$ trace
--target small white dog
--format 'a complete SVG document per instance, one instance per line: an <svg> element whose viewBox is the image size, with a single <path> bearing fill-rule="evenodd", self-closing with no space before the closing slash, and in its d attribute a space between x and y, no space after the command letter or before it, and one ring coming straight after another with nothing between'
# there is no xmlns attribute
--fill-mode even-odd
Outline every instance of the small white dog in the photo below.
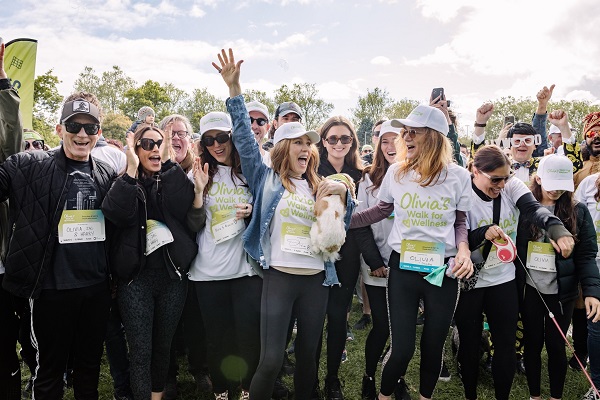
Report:
<svg viewBox="0 0 600 400"><path fill-rule="evenodd" d="M310 233L312 250L315 254L320 254L324 261L329 261L333 262L339 259L339 250L345 241L346 233L344 221L345 209L345 205L340 195L330 195L317 200L314 206L316 220L312 225ZM355 198L355 186L352 178L346 174L335 174L326 178L331 179L345 183L348 187L353 198Z"/></svg>

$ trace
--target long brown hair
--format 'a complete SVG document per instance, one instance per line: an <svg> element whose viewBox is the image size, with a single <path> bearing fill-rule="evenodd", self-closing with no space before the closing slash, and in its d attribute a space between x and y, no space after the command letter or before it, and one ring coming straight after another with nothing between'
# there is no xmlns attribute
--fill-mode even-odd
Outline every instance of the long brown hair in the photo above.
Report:
<svg viewBox="0 0 600 400"><path fill-rule="evenodd" d="M207 163L209 164L208 173L209 178L203 192L203 196L206 197L212 186L214 177L218 170L219 163L210 153L205 145L201 144L202 153L200 156L202 164ZM237 187L234 177L236 177L245 182L245 179L242 173L240 157L231 137L231 133L229 133L230 137L229 143L231 144L232 150L230 155L231 167L231 179ZM247 186L246 184L242 184L241 186Z"/></svg>
<svg viewBox="0 0 600 400"><path fill-rule="evenodd" d="M391 165L386 158L381 148L382 138L383 134L380 134L379 139L377 143L373 160L372 164L364 168L363 173L363 181L365 174L369 174L372 185L367 188L367 190L374 191L378 189L381 185L387 171L390 165Z"/></svg>
<svg viewBox="0 0 600 400"><path fill-rule="evenodd" d="M328 152L322 142L327 136L328 131L335 126L344 126L350 131L350 135L353 139L350 150L346 155L344 160L347 165L354 169L361 171L363 170L363 166L358 149L359 141L353 125L345 116L334 116L325 121L325 123L319 128L319 132L321 140L316 144L319 150L319 157L327 159Z"/></svg>
<svg viewBox="0 0 600 400"><path fill-rule="evenodd" d="M279 175L285 189L294 194L296 188L294 184L291 180L292 175L289 155L292 139L284 139L277 143L270 152L272 169ZM317 187L321 179L317 172L319 165L319 154L317 149L314 144L311 144L310 156L308 162L307 169L304 175L312 191L313 195L316 195Z"/></svg>
<svg viewBox="0 0 600 400"><path fill-rule="evenodd" d="M577 241L577 214L575 207L576 202L573 197L573 193L569 191L565 191L556 201L555 204L554 215L562 221L565 227L574 237ZM529 187L536 200L541 201L543 197L542 192L542 186L536 181L537 173L530 178ZM532 224L530 229L533 237L537 239L541 236L541 230L537 226Z"/></svg>
<svg viewBox="0 0 600 400"><path fill-rule="evenodd" d="M430 128L426 128L425 137L421 150L417 156L411 159L406 159L408 150L403 134L398 135L396 142L397 159L400 165L396 172L395 178L398 181L410 171L418 172L420 176L416 181L420 186L424 187L437 184L441 177L442 171L453 161L452 146L449 140L446 136L439 132Z"/></svg>

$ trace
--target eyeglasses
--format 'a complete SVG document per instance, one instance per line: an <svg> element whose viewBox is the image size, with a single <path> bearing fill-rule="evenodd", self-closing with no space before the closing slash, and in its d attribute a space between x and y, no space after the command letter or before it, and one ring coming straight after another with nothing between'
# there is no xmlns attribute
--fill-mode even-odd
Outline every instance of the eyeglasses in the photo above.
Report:
<svg viewBox="0 0 600 400"><path fill-rule="evenodd" d="M331 145L334 145L338 143L339 140L343 144L349 144L353 142L353 137L348 135L343 135L339 137L334 135L331 136L325 139L326 142Z"/></svg>
<svg viewBox="0 0 600 400"><path fill-rule="evenodd" d="M600 131L595 131L589 131L586 133L586 137L589 138L593 138L597 136L600 136Z"/></svg>
<svg viewBox="0 0 600 400"><path fill-rule="evenodd" d="M39 150L43 149L44 145L44 141L42 140L35 140L31 142L25 141L25 150L29 150L31 146L32 147L37 150Z"/></svg>
<svg viewBox="0 0 600 400"><path fill-rule="evenodd" d="M369 150L363 150L362 152L365 154L369 154L373 151Z"/></svg>
<svg viewBox="0 0 600 400"><path fill-rule="evenodd" d="M497 185L501 182L503 181L506 182L514 176L514 175L512 172L509 176L501 177L493 177L486 173L482 171L479 171L480 173L490 180L491 184L493 185Z"/></svg>
<svg viewBox="0 0 600 400"><path fill-rule="evenodd" d="M372 136L377 137L381 136L380 135L380 130L375 130L377 131L373 131Z"/></svg>
<svg viewBox="0 0 600 400"><path fill-rule="evenodd" d="M417 134L419 134L426 133L429 129L430 128L425 128L425 131L420 131L414 128L407 128L409 129L403 128L401 131L402 137L403 137L408 133L411 139L414 139Z"/></svg>
<svg viewBox="0 0 600 400"><path fill-rule="evenodd" d="M511 138L511 145L515 147L520 147L523 142L526 146L530 146L534 144L534 137L530 136L529 137L523 138Z"/></svg>
<svg viewBox="0 0 600 400"><path fill-rule="evenodd" d="M160 148L163 142L163 139L159 139L158 141L148 138L143 138L138 140L137 145L139 147L147 151L152 151L156 145Z"/></svg>
<svg viewBox="0 0 600 400"><path fill-rule="evenodd" d="M82 127L87 135L97 135L99 131L100 125L95 123L83 124L75 122L64 122L64 125L67 132L74 134L78 134L81 131Z"/></svg>
<svg viewBox="0 0 600 400"><path fill-rule="evenodd" d="M258 125L259 126L263 126L267 124L268 120L263 118L256 118L250 117L251 124L253 124L256 120L256 122Z"/></svg>
<svg viewBox="0 0 600 400"><path fill-rule="evenodd" d="M188 131L183 131L184 130L180 131L172 131L172 138L176 137L175 136L179 137L179 139L183 139L187 137L188 135Z"/></svg>
<svg viewBox="0 0 600 400"><path fill-rule="evenodd" d="M222 134L214 137L208 136L202 137L201 142L204 146L209 147L213 146L216 140L219 144L222 144L227 143L230 139L230 135L228 134Z"/></svg>

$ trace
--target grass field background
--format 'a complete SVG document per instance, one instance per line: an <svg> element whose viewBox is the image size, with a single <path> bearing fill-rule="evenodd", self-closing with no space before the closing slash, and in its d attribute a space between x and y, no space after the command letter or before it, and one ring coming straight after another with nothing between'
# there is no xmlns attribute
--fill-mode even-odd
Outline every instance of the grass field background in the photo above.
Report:
<svg viewBox="0 0 600 400"><path fill-rule="evenodd" d="M347 341L346 347L349 359L341 365L339 376L342 382L344 396L348 400L360 400L362 378L364 371L364 345L368 330L354 331L354 341ZM448 337L445 354L445 359L452 376L450 382L438 382L433 398L441 400L449 400L464 399L464 392L456 370L456 361L452 356ZM178 379L179 399L186 400L210 400L214 399L213 395L196 391L193 378L187 371L187 363L185 357L179 357L180 375ZM583 395L589 388L589 384L583 373L569 369L567 373L565 389L562 399L569 400L581 399ZM418 344L421 328L417 326L417 345L407 373L406 380L411 390L412 399L418 399L419 371L419 348ZM104 357L101 373L99 390L101 400L111 400L113 395L112 380ZM494 399L493 382L490 374L486 372L481 367L478 391L478 398L482 400ZM520 400L529 399L529 395L525 375L516 374L511 393L511 399ZM549 399L549 388L544 352L543 357L544 363L542 375L542 399ZM351 327L361 317L360 304L354 299L350 320ZM323 388L323 381L326 368L324 353L321 358L320 375L320 387ZM72 390L66 390L65 399L74 399ZM286 377L285 381L289 388L293 388L292 377ZM379 389L381 364L378 369L376 380ZM24 384L28 378L28 374L24 372L23 380ZM571 354L567 348L568 358Z"/></svg>

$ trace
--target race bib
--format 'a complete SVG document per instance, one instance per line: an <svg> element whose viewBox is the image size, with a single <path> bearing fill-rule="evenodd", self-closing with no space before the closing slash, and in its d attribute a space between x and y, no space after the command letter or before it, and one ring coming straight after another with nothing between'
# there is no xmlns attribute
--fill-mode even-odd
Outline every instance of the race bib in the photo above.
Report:
<svg viewBox="0 0 600 400"><path fill-rule="evenodd" d="M445 244L432 242L408 240L403 240L401 245L400 254L400 269L429 273L440 267L444 264Z"/></svg>
<svg viewBox="0 0 600 400"><path fill-rule="evenodd" d="M105 240L105 222L103 214L101 210L63 210L58 227L59 244L72 243L95 242Z"/></svg>
<svg viewBox="0 0 600 400"><path fill-rule="evenodd" d="M504 264L498 257L497 254L497 248L494 244L492 246L489 253L485 263L483 267L485 269L492 269Z"/></svg>
<svg viewBox="0 0 600 400"><path fill-rule="evenodd" d="M286 252L293 253L302 255L313 256L311 249L310 238L310 226L284 222L281 228L281 251Z"/></svg>
<svg viewBox="0 0 600 400"><path fill-rule="evenodd" d="M536 242L530 241L528 244L526 267L530 269L546 272L556 272L556 266L555 262L556 256L554 248L551 243Z"/></svg>
<svg viewBox="0 0 600 400"><path fill-rule="evenodd" d="M153 220L147 220L146 229L146 251L145 255L148 255L164 245L170 243L174 241L173 235L167 226L163 223L159 221Z"/></svg>
<svg viewBox="0 0 600 400"><path fill-rule="evenodd" d="M217 211L212 214L211 230L215 244L221 243L234 237L244 230L244 221L235 219L236 212L236 208L228 209Z"/></svg>

